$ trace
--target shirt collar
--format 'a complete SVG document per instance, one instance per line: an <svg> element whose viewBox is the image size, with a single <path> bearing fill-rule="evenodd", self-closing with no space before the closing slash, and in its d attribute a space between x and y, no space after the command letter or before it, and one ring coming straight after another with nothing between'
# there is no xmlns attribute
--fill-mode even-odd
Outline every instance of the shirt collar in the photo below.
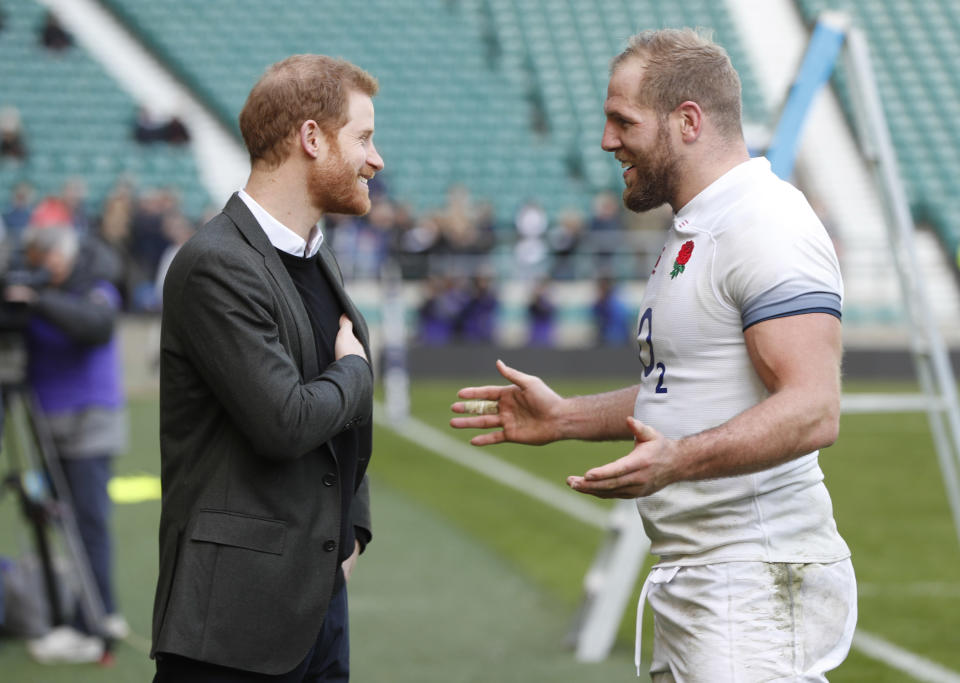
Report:
<svg viewBox="0 0 960 683"><path fill-rule="evenodd" d="M311 229L308 240L305 240L292 230L276 219L248 194L242 188L238 193L239 198L243 201L255 218L274 247L289 254L300 257L312 258L318 252L323 241L323 235L320 222Z"/></svg>
<svg viewBox="0 0 960 683"><path fill-rule="evenodd" d="M770 163L765 157L755 157L733 167L714 181L683 206L675 216L674 225L696 223L720 208L725 209L733 200L739 192L738 187L748 190L753 187L751 180L770 172Z"/></svg>

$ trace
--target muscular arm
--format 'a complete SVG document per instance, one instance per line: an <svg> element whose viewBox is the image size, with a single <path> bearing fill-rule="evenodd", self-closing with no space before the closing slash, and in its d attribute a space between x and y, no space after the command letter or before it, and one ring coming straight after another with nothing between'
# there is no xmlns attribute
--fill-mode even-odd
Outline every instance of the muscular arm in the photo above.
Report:
<svg viewBox="0 0 960 683"><path fill-rule="evenodd" d="M628 440L634 437L624 418L633 414L639 384L617 390L598 394L571 397L564 400L561 422L561 439L575 439L591 441L616 440Z"/></svg>
<svg viewBox="0 0 960 683"><path fill-rule="evenodd" d="M458 392L460 399L481 399L498 401L498 414L469 417L452 418L450 423L453 428L499 429L472 437L471 444L478 446L507 442L541 445L562 439L599 440L629 439L633 436L625 420L633 412L638 386L593 395L564 398L557 394L538 377L520 372L497 360L497 370L513 384L506 386L467 387ZM465 409L463 402L456 402L451 407L454 412L463 413Z"/></svg>
<svg viewBox="0 0 960 683"><path fill-rule="evenodd" d="M745 333L745 340L754 369L771 394L766 399L718 427L677 440L667 439L650 427L630 418L628 422L636 437L636 445L630 453L617 461L589 471L582 477L569 477L568 482L575 490L603 497L632 497L648 495L675 481L724 477L764 470L833 443L838 433L840 402L841 325L838 319L829 314L814 313L767 320L750 327Z"/></svg>

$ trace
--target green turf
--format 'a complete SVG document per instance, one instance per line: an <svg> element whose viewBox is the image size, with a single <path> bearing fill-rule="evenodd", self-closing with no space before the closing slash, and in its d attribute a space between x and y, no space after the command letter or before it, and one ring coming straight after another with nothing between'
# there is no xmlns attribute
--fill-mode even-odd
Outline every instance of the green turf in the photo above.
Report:
<svg viewBox="0 0 960 683"><path fill-rule="evenodd" d="M444 521L430 505L421 505L377 479L373 509L379 536L359 565L350 587L354 679L358 681L388 681L392 683L525 683L537 681L560 683L602 680L610 683L636 681L628 659L623 654L597 665L578 664L563 644L569 618L569 610L490 547L476 543L457 526Z"/></svg>
<svg viewBox="0 0 960 683"><path fill-rule="evenodd" d="M562 642L580 595L583 575L601 540L600 532L377 428L373 466L375 540L361 565L351 590L356 681L545 681L630 680L632 616L625 618L611 662L595 667L576 664ZM924 415L844 416L839 442L821 455L840 530L851 545L861 590L860 627L960 672L960 553ZM160 504L153 502L118 506L115 521L118 548L117 583L120 604L137 635L118 645L113 669L84 666L42 667L31 662L18 641L0 641L0 680L11 683L97 680L106 683L149 680L153 667L144 652L156 573L156 525ZM565 476L625 453L625 444L562 443L540 448L501 446L485 449L559 485ZM130 401L134 437L131 452L117 461L117 474L158 473L156 398L148 396ZM445 430L457 388L470 382L416 382L412 398L414 414L432 425ZM855 652L830 678L839 683L905 681L906 676ZM16 554L22 536L10 498L0 500L0 554ZM612 382L557 384L562 393L584 393L617 387ZM466 442L467 433L448 431ZM498 381L491 375L478 381Z"/></svg>
<svg viewBox="0 0 960 683"><path fill-rule="evenodd" d="M960 655L955 634L960 632L960 553L925 415L844 415L838 442L820 456L841 532L850 544L859 581L869 584L872 593L860 599L861 627L955 670L960 670ZM373 469L377 476L431 506L485 544L497 549L519 568L547 586L561 584L556 597L568 605L580 595L583 568L590 562L600 536L589 530L582 541L565 533L559 543L542 537L557 534L557 530L543 525L539 514L528 530L535 542L514 530L505 535L500 505L483 506L471 499L472 476L461 473L462 484L450 483L443 472L455 467L425 453L393 444L393 453L375 459ZM564 476L626 453L624 444L570 442L535 448L507 445L485 449L559 484ZM419 382L412 401L413 413L430 424L443 429L450 416L449 407L460 385L499 382L495 375L461 382ZM902 681L904 676L856 654L830 677L837 681ZM556 383L555 388L563 394L592 392L616 388L616 383ZM910 391L911 387L894 384L848 383L848 391ZM633 633L632 616L621 624L619 648L627 650ZM943 592L927 595L905 594L919 583L941 584ZM573 525L552 509L544 514L556 524ZM503 487L488 483L483 486L484 496ZM527 500L514 506L540 506ZM645 632L651 633L648 612ZM518 514L513 526L524 523ZM458 433L465 442L470 434Z"/></svg>

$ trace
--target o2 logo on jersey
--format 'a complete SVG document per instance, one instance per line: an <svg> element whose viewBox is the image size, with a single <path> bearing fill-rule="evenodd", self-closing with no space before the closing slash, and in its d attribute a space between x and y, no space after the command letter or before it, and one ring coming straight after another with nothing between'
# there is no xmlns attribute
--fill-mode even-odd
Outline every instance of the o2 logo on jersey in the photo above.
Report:
<svg viewBox="0 0 960 683"><path fill-rule="evenodd" d="M668 389L664 384L666 369L664 363L656 362L652 340L652 308L647 308L640 317L638 329L639 358L642 365L644 378L648 377L656 369L659 373L658 381L654 393L668 393Z"/></svg>

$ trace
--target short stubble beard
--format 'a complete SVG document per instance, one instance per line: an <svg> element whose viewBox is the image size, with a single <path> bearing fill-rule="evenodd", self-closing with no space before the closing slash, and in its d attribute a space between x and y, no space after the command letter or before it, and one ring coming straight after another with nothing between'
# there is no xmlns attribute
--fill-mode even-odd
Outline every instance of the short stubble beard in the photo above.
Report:
<svg viewBox="0 0 960 683"><path fill-rule="evenodd" d="M671 201L674 195L674 188L679 170L679 160L671 148L666 119L658 122L658 131L655 145L642 161L642 166L638 164L634 166L634 182L626 186L623 192L623 202L627 209L639 213L651 210Z"/></svg>

